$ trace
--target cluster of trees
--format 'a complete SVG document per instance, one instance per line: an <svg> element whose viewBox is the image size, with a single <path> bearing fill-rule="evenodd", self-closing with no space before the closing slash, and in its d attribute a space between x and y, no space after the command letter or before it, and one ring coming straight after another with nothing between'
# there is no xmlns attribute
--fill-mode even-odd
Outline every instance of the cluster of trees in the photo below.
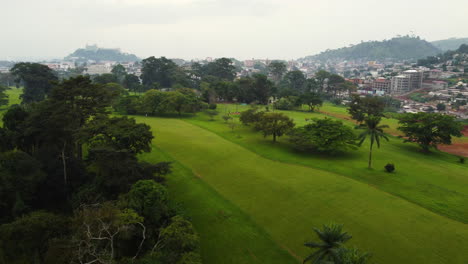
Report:
<svg viewBox="0 0 468 264"><path fill-rule="evenodd" d="M194 113L203 109L207 108L207 104L201 101L194 90L187 88L180 88L173 91L164 92L153 89L147 91L141 96L131 96L121 97L114 106L116 110L122 113L128 114L157 115L168 113L177 113L180 115L183 113Z"/></svg>
<svg viewBox="0 0 468 264"><path fill-rule="evenodd" d="M183 218L171 204L165 184L164 176L170 172L170 165L167 161L154 164L139 161L137 155L151 150L152 133L148 125L136 123L132 118L110 116L108 110L117 95L103 85L95 83L88 77L81 76L55 83L50 87L40 84L32 86L40 91L39 95L47 94L46 99L29 101L31 97L23 97L23 104L13 106L4 114L0 136L0 263L201 263L198 247L198 237L190 222ZM24 76L25 88L31 85L29 77Z"/></svg>
<svg viewBox="0 0 468 264"><path fill-rule="evenodd" d="M308 124L304 126L295 128L293 120L286 115L281 113L274 113L258 111L258 108L252 108L241 113L240 120L244 125L252 126L256 130L262 132L264 136L272 136L274 143L278 139L276 138L288 134L290 143L299 150L333 154L346 151L351 150L356 148L356 136L351 128L345 125L340 121L327 118L323 119L314 119Z"/></svg>

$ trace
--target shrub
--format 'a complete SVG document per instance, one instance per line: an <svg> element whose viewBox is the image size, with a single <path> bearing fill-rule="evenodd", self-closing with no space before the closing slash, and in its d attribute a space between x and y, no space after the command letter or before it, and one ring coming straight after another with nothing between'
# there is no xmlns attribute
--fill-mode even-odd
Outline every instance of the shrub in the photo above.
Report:
<svg viewBox="0 0 468 264"><path fill-rule="evenodd" d="M217 104L210 103L212 104L209 104L208 108L213 110L217 108Z"/></svg>
<svg viewBox="0 0 468 264"><path fill-rule="evenodd" d="M240 118L239 118L242 123L242 124L247 125L260 121L262 116L264 115L264 112L262 111L257 111L256 107L242 112L241 111Z"/></svg>
<svg viewBox="0 0 468 264"><path fill-rule="evenodd" d="M233 119L231 116L227 115L223 115L222 117L223 119L226 123L230 120Z"/></svg>
<svg viewBox="0 0 468 264"><path fill-rule="evenodd" d="M465 158L463 157L459 157L459 162L463 164L465 163Z"/></svg>
<svg viewBox="0 0 468 264"><path fill-rule="evenodd" d="M390 163L386 164L388 165L384 165L386 166L384 167L387 172L390 173L394 171L395 169L395 168L394 164Z"/></svg>

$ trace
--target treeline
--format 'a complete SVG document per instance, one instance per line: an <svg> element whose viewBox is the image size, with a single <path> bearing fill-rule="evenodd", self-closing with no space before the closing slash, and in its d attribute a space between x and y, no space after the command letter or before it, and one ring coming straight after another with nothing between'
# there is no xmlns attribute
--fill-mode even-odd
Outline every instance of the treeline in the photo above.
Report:
<svg viewBox="0 0 468 264"><path fill-rule="evenodd" d="M467 58L465 57L468 53L468 45L466 44L462 44L458 49L454 50L450 50L435 56L429 56L425 58L421 59L418 60L418 66L423 66L433 68L435 65L444 63L444 64L448 62L449 60L453 60L451 65L459 66L457 65L462 65L462 63L466 63ZM458 56L454 56L457 55L458 53Z"/></svg>
<svg viewBox="0 0 468 264"><path fill-rule="evenodd" d="M13 106L3 115L3 125L0 129L0 263L167 263L201 263L198 237L190 222L179 214L179 210L170 199L165 183L165 176L172 170L169 162L151 163L138 161L137 154L150 151L153 134L148 125L136 123L134 119L123 117L113 117L109 115L110 106L119 94L108 85L95 83L88 77L81 76L58 82L45 68L28 64L16 66L14 73L25 85L25 93L22 97L23 104ZM34 78L37 68L46 71L42 78Z"/></svg>
<svg viewBox="0 0 468 264"><path fill-rule="evenodd" d="M406 60L422 58L440 53L440 50L430 43L417 37L409 36L403 36L401 37L395 37L389 40L361 42L361 43L347 47L325 51L317 55L306 57L306 59L321 60L321 61L334 60L382 60L389 59Z"/></svg>

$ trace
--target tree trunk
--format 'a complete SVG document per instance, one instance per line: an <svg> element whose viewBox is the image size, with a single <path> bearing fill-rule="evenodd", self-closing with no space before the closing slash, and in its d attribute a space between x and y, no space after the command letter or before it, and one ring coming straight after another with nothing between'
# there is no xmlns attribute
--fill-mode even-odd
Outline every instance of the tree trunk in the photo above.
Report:
<svg viewBox="0 0 468 264"><path fill-rule="evenodd" d="M61 155L63 166L64 182L65 189L66 191L67 183L67 171L66 160L65 153L66 143L65 141L62 149Z"/></svg>
<svg viewBox="0 0 468 264"><path fill-rule="evenodd" d="M371 168L372 155L372 151L373 143L370 144L369 159L368 164L368 168Z"/></svg>
<svg viewBox="0 0 468 264"><path fill-rule="evenodd" d="M273 133L273 142L276 142L276 133Z"/></svg>

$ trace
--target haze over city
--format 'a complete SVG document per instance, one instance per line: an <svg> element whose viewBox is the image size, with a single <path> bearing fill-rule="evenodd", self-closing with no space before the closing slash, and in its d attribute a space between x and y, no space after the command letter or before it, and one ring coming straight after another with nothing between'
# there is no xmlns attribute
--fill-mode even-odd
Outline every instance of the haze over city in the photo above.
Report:
<svg viewBox="0 0 468 264"><path fill-rule="evenodd" d="M454 37L464 37L462 32L467 32L468 17L466 13L468 2L461 0L435 1L411 0L382 1L362 0L353 1L321 0L316 1L296 0L285 1L247 0L170 0L44 0L40 1L28 0L6 1L2 0L2 17L6 26L2 28L2 40L0 46L0 59L13 60L23 59L62 58L79 47L94 43L104 47L119 48L126 52L133 53L142 58L154 55L185 59L211 57L233 57L241 59L262 58L294 59L318 53L325 50L356 44L362 41L388 39L397 35L416 34L429 41Z"/></svg>

